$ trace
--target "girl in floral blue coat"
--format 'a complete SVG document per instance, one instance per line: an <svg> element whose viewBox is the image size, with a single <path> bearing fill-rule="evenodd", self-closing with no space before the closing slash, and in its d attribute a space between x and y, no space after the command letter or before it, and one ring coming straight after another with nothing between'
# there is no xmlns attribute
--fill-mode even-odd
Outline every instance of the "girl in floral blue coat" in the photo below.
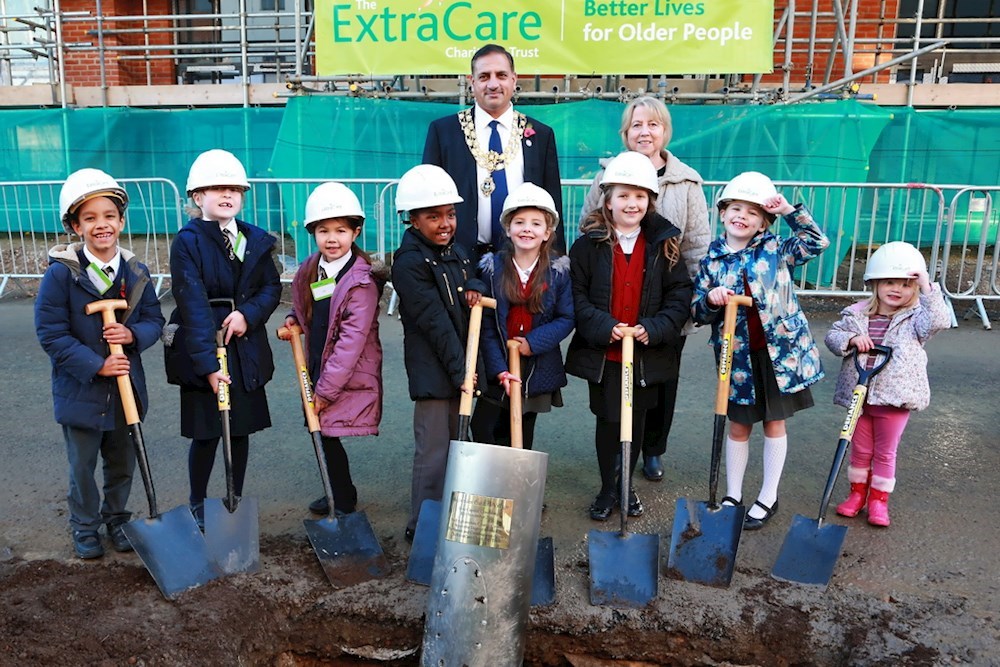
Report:
<svg viewBox="0 0 1000 667"><path fill-rule="evenodd" d="M760 529L778 509L777 492L787 449L785 420L797 411L814 405L809 387L823 377L819 353L794 292L790 269L816 257L830 244L804 205L793 206L778 192L768 177L755 171L739 174L724 189L717 203L725 232L711 244L695 283L692 316L696 323L713 325L712 341L718 355L724 307L734 293L752 297L754 308L741 309L737 317L728 414L730 429L726 444L727 493L723 503L742 505L742 483L749 456L749 440L754 423L764 421L763 484L746 517L744 530ZM778 238L768 229L779 213L794 235L786 239Z"/></svg>

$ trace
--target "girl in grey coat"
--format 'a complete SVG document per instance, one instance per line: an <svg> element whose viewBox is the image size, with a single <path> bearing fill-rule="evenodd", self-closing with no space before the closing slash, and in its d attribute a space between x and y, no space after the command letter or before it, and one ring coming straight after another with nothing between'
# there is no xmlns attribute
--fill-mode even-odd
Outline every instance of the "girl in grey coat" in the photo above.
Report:
<svg viewBox="0 0 1000 667"><path fill-rule="evenodd" d="M835 404L848 407L859 376L850 353L864 354L878 344L892 348L892 355L885 368L871 379L863 410L853 435L848 473L851 489L848 498L836 508L839 515L854 517L867 505L868 521L871 525L887 527L890 522L887 506L888 496L894 489L897 449L911 411L927 408L930 398L924 343L936 332L950 326L950 316L938 286L930 283L922 256L909 244L894 242L880 247L870 258L865 278L872 288L872 295L866 300L846 308L825 338L825 343L834 354L844 357L834 397ZM875 360L871 354L865 362L871 367Z"/></svg>

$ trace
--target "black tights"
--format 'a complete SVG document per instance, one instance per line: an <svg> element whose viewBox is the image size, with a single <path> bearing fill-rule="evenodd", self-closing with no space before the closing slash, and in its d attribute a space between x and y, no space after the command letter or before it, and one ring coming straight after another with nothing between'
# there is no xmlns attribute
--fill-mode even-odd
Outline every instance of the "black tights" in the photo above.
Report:
<svg viewBox="0 0 1000 667"><path fill-rule="evenodd" d="M339 437L322 436L323 451L328 473L330 478L334 500L334 509L347 513L355 512L357 501L357 491L352 480L347 453Z"/></svg>
<svg viewBox="0 0 1000 667"><path fill-rule="evenodd" d="M620 432L621 426L619 421L612 422L597 416L595 434L595 441L597 457L601 478L601 495L618 494L621 448ZM633 410L633 428L629 467L630 480L635 469L640 452L646 414L646 410Z"/></svg>
<svg viewBox="0 0 1000 667"><path fill-rule="evenodd" d="M209 481L214 465L219 438L212 439L193 439L189 451L189 477L191 490L189 499L192 504L202 502L206 498ZM240 496L242 492L248 460L249 442L249 436L232 436L231 441L234 488L235 495Z"/></svg>

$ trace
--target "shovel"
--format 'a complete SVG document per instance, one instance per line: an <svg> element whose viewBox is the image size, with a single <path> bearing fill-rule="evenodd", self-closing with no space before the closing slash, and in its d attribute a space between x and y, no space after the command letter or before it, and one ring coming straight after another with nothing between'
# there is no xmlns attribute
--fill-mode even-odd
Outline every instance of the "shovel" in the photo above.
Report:
<svg viewBox="0 0 1000 667"><path fill-rule="evenodd" d="M204 539L188 507L178 507L162 514L158 513L156 497L130 376L117 376L119 392L144 485L149 507L149 516L144 519L134 519L123 526L123 531L142 562L153 578L161 592L168 599L175 599L179 594L218 578L223 574L210 556ZM125 309L129 306L125 300L102 300L86 304L85 311L88 315L100 311L104 325L115 322L114 310ZM123 354L122 345L109 344L111 354Z"/></svg>
<svg viewBox="0 0 1000 667"><path fill-rule="evenodd" d="M226 575L243 572L252 573L260 569L259 550L259 514L257 499L236 497L233 473L230 416L231 403L229 386L221 381L218 386L217 400L220 413L227 494L225 499L208 498L205 502L205 538L210 553ZM227 350L224 343L225 329L216 332L217 354L222 374L229 375Z"/></svg>
<svg viewBox="0 0 1000 667"><path fill-rule="evenodd" d="M834 524L824 525L825 517L836 481L859 418L862 412L870 380L883 369L892 356L892 349L878 344L871 351L882 356L870 369L865 369L855 353L854 363L858 373L858 382L854 389L847 416L843 424L837 448L821 501L818 515L815 520L796 514L785 538L771 574L775 579L799 583L825 589L831 579L848 527Z"/></svg>
<svg viewBox="0 0 1000 667"><path fill-rule="evenodd" d="M311 435L325 493L331 510L328 516L320 520L305 519L304 525L311 544L330 583L339 588L386 576L390 568L383 551L364 512L357 511L338 518L334 511L334 498L323 447L319 421L315 413L312 386L301 341L302 330L298 325L278 329L277 335L279 339L288 340L291 344L307 425Z"/></svg>
<svg viewBox="0 0 1000 667"><path fill-rule="evenodd" d="M732 579L738 547L743 528L745 509L741 506L721 505L717 503L717 490L728 404L733 350L732 345L738 306L752 307L752 298L741 295L731 295L725 310L723 332L719 361L708 502L696 502L689 498L677 499L666 575L674 578L717 587L728 587Z"/></svg>
<svg viewBox="0 0 1000 667"><path fill-rule="evenodd" d="M406 579L422 585L430 586L441 519L441 500L426 499L422 502L407 565ZM466 349L465 386L472 388L477 364L483 307L496 308L496 299L483 296L476 305L471 307ZM473 397L471 393L461 392L458 426L458 441L467 441L470 427Z"/></svg>
<svg viewBox="0 0 1000 667"><path fill-rule="evenodd" d="M555 598L554 550L552 537L542 537L538 541L532 585L531 606L542 606L552 604ZM518 386L510 392L510 416L511 447L515 449L523 449L522 397L521 385L518 381ZM520 342L513 340L507 341L510 374L521 378L521 368L519 348Z"/></svg>
<svg viewBox="0 0 1000 667"><path fill-rule="evenodd" d="M622 348L621 409L621 448L620 529L619 533L590 530L588 535L590 573L590 604L624 607L644 607L657 596L657 576L659 552L659 535L629 533L627 528L628 508L630 493L630 470L632 438L633 372L634 342L635 328L630 327L623 329Z"/></svg>

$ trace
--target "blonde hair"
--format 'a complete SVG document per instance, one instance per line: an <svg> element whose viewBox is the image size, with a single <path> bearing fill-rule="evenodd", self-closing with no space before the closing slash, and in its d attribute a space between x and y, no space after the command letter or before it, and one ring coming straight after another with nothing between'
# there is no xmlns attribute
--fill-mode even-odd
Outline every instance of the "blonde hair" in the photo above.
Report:
<svg viewBox="0 0 1000 667"><path fill-rule="evenodd" d="M623 113L621 122L620 133L624 146L630 150L634 150L628 144L627 137L634 111L638 107L642 107L649 111L660 121L664 128L664 149L669 145L672 135L672 120L665 104L659 99L648 96L641 96L633 99L626 107Z"/></svg>
<svg viewBox="0 0 1000 667"><path fill-rule="evenodd" d="M613 220L608 213L607 204L608 197L615 187L622 187L618 184L612 184L602 189L597 208L593 209L584 219L580 228L581 235L586 235L592 232L597 232L601 234L596 238L599 242L613 245L617 243ZM672 269L680 259L680 241L677 235L664 242L664 255L668 262L668 266ZM643 222L649 221L656 212L653 204L654 200L651 196Z"/></svg>
<svg viewBox="0 0 1000 667"><path fill-rule="evenodd" d="M883 278L879 279L873 279L867 282L871 283L872 293L865 303L864 314L869 317L878 313L881 302L878 296L878 286L880 282L890 278ZM911 300L893 313L900 312L915 307L919 301L920 291L919 288L914 290ZM904 280L908 283L913 282L915 279L907 278L895 278Z"/></svg>

